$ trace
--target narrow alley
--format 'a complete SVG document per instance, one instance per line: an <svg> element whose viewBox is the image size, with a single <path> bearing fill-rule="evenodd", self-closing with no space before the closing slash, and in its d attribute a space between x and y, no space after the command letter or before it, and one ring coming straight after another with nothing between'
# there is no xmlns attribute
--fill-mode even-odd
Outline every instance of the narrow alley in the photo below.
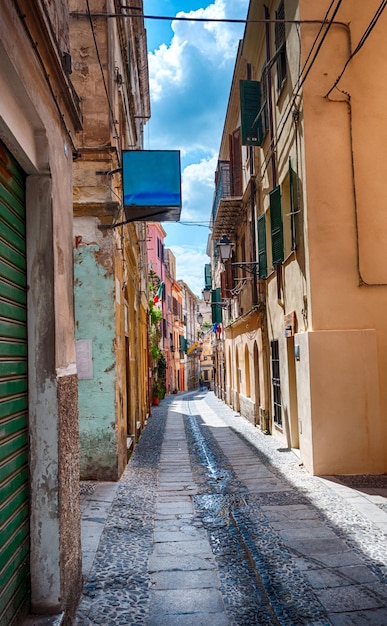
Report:
<svg viewBox="0 0 387 626"><path fill-rule="evenodd" d="M206 390L167 398L153 412L122 478L119 483L82 483L82 539L85 584L75 623L79 626L104 625L180 626L267 625L359 625L384 626L387 622L387 485L382 477L355 477L339 477L327 479L312 477L303 468L294 452L278 447L278 441L263 434Z"/></svg>

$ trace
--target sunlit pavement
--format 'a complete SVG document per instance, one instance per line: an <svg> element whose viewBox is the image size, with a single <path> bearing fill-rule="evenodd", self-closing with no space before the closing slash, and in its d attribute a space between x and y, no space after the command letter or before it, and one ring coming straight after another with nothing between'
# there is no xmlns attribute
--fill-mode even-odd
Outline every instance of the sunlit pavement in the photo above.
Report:
<svg viewBox="0 0 387 626"><path fill-rule="evenodd" d="M82 527L85 585L76 625L106 624L191 625L245 624L387 625L387 555L386 542L387 520L386 477L316 478L305 472L294 452L281 448L273 437L264 435L208 391L168 397L155 409L124 475L118 484L82 484Z"/></svg>

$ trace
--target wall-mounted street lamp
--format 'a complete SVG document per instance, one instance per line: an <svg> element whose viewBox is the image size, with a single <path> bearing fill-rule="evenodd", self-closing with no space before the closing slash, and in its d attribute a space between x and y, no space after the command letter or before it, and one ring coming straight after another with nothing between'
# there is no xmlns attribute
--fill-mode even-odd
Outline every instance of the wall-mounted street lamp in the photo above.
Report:
<svg viewBox="0 0 387 626"><path fill-rule="evenodd" d="M202 313L199 312L198 316L197 314L197 321L200 326L202 325L203 321L203 317Z"/></svg>
<svg viewBox="0 0 387 626"><path fill-rule="evenodd" d="M228 235L223 235L221 239L218 242L218 246L220 257L223 263L230 260L232 252L232 248L234 244L231 241L227 236ZM235 267L238 267L247 271L250 273L258 275L259 273L259 262L232 262L231 265Z"/></svg>
<svg viewBox="0 0 387 626"><path fill-rule="evenodd" d="M218 243L218 247L220 255L222 262L228 261L231 257L232 249L233 244L229 238L224 234Z"/></svg>
<svg viewBox="0 0 387 626"><path fill-rule="evenodd" d="M211 301L211 288L209 287L205 287L202 291L203 300L207 303Z"/></svg>

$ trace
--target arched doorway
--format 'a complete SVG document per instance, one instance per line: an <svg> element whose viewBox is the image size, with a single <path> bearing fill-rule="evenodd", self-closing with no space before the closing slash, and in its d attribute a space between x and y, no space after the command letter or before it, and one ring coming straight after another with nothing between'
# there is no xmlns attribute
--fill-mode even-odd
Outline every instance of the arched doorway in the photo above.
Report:
<svg viewBox="0 0 387 626"><path fill-rule="evenodd" d="M248 346L246 343L245 347L244 356L245 366L244 364L245 378L245 391L246 397L250 398L251 396L251 388L250 367L250 359Z"/></svg>
<svg viewBox="0 0 387 626"><path fill-rule="evenodd" d="M254 389L253 391L255 408L254 406L255 425L259 424L260 418L260 379L259 356L259 351L258 347L257 342L254 342L254 349L253 353L254 363L254 373L253 380Z"/></svg>

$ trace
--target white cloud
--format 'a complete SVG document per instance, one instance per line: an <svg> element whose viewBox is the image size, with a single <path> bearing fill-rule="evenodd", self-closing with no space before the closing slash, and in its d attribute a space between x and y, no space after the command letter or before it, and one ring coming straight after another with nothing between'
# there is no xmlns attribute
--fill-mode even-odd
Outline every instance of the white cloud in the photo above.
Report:
<svg viewBox="0 0 387 626"><path fill-rule="evenodd" d="M197 150L218 151L238 42L243 32L243 24L204 22L186 22L174 21L172 25L173 35L169 45L163 44L153 52L149 52L149 67L152 108L152 117L149 125L152 143L157 142L157 148L178 148L186 153ZM231 3L224 0L216 0L205 8L194 11L177 13L181 16L208 18L219 18L246 15L248 0L236 0Z"/></svg>
<svg viewBox="0 0 387 626"><path fill-rule="evenodd" d="M182 58L186 42L180 43L178 39L174 37L169 48L166 44L162 44L157 50L149 54L149 64L150 90L152 95L152 99L156 101L165 95L165 86L169 87L173 84L177 85L181 83L183 78L183 67Z"/></svg>
<svg viewBox="0 0 387 626"><path fill-rule="evenodd" d="M188 43L198 50L207 58L209 63L216 65L223 64L227 61L235 58L237 36L236 31L240 32L240 26L231 23L223 22L179 22L177 21L172 23L172 28L177 38L181 41ZM247 2L236 2L226 4L225 0L216 0L213 4L208 5L207 7L186 13L182 11L177 14L177 16L197 18L218 19L230 18L237 13L239 16L243 13L241 6L247 6Z"/></svg>
<svg viewBox="0 0 387 626"><path fill-rule="evenodd" d="M185 167L182 173L182 192L183 206L181 219L197 221L208 220L211 209L211 200L214 189L214 174L217 162L217 156L213 155L206 158L201 159L199 163L194 163Z"/></svg>
<svg viewBox="0 0 387 626"><path fill-rule="evenodd" d="M169 246L176 258L177 279L183 279L196 296L201 297L201 293L204 287L204 265L210 262L209 257L201 251L188 245L177 246L177 245Z"/></svg>
<svg viewBox="0 0 387 626"><path fill-rule="evenodd" d="M180 149L182 160L182 222L209 222L211 213L214 190L214 177L238 43L243 34L244 24L205 22L186 22L174 20L172 24L172 38L149 54L151 109L152 116L145 133L145 149ZM169 224L165 226L168 235L166 244L176 256L177 277L185 281L196 295L200 295L204 285L204 265L210 261L205 252L209 231L204 227ZM246 18L249 0L214 0L207 7L187 12L182 11L176 15L203 18Z"/></svg>

